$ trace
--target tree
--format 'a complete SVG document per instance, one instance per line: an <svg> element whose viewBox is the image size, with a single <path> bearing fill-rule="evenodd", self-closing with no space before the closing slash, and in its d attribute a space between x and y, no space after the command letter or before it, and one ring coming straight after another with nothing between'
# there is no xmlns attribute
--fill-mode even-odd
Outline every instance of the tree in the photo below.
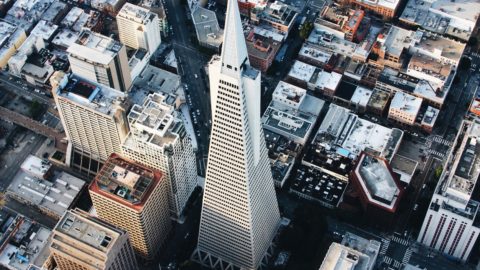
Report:
<svg viewBox="0 0 480 270"><path fill-rule="evenodd" d="M434 175L436 179L439 179L443 171L443 167L441 165L439 166L435 169Z"/></svg>
<svg viewBox="0 0 480 270"><path fill-rule="evenodd" d="M42 111L42 107L41 105L38 101L34 100L34 101L30 103L29 109L29 113L32 118L38 118L40 115Z"/></svg>
<svg viewBox="0 0 480 270"><path fill-rule="evenodd" d="M302 39L307 39L310 33L313 28L313 23L311 22L306 22L301 26L299 34Z"/></svg>

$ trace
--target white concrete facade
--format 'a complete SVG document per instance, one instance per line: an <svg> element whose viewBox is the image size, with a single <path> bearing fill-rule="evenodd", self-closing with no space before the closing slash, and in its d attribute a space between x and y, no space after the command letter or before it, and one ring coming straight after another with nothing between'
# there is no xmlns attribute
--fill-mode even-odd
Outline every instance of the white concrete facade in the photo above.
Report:
<svg viewBox="0 0 480 270"><path fill-rule="evenodd" d="M134 105L128 117L129 124L131 131L122 146L122 151L124 156L149 167L163 172L165 179L169 184L169 190L170 214L173 219L179 218L190 196L197 185L197 170L195 156L191 139L186 132L184 124L174 107L175 103L171 104L167 104L165 96L155 93L146 98L143 106ZM146 121L141 121L144 119L149 119ZM163 129L159 128L163 125Z"/></svg>
<svg viewBox="0 0 480 270"><path fill-rule="evenodd" d="M480 225L478 219L478 211L480 207L480 203L471 198L477 179L480 174L480 161L478 157L480 150L480 146L476 146L480 140L480 123L468 121L464 121L461 126L455 142L451 149L455 149L450 154L431 201L418 237L418 242L435 249L449 256L463 261L467 260L480 232Z"/></svg>
<svg viewBox="0 0 480 270"><path fill-rule="evenodd" d="M260 72L250 67L238 7L236 0L228 0L224 43L221 56L214 56L209 65L212 112L212 128L198 243L197 249L193 255L195 260L208 267L219 269L257 269L262 267L280 222L280 216L260 118Z"/></svg>
<svg viewBox="0 0 480 270"><path fill-rule="evenodd" d="M127 2L122 8L116 17L118 26L119 36L120 42L132 48L137 49L142 48L146 50L152 55L161 43L160 26L160 22L157 14L151 12L147 9Z"/></svg>

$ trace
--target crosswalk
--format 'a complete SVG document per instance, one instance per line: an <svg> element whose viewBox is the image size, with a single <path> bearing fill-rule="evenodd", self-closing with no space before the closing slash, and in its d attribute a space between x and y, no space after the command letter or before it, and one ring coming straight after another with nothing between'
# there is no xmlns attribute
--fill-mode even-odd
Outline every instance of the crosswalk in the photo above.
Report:
<svg viewBox="0 0 480 270"><path fill-rule="evenodd" d="M428 149L425 151L429 154L436 155L437 157L444 158L445 156L445 154L432 149Z"/></svg>
<svg viewBox="0 0 480 270"><path fill-rule="evenodd" d="M434 136L433 138L433 142L434 140L435 142L449 146L453 145L452 144L452 142L447 140L443 138L438 136Z"/></svg>
<svg viewBox="0 0 480 270"><path fill-rule="evenodd" d="M480 58L480 54L475 52L474 52L470 54L473 55L471 56L478 58Z"/></svg>
<svg viewBox="0 0 480 270"><path fill-rule="evenodd" d="M410 248L409 247L406 251L404 256L402 260L402 263L407 264L409 262L413 252L414 251Z"/></svg>
<svg viewBox="0 0 480 270"><path fill-rule="evenodd" d="M394 260L393 265L394 269L400 269L400 268L402 264L402 263L396 260Z"/></svg>
<svg viewBox="0 0 480 270"><path fill-rule="evenodd" d="M382 255L385 255L388 249L390 243L390 239L386 239L382 238L382 245L379 253Z"/></svg>
<svg viewBox="0 0 480 270"><path fill-rule="evenodd" d="M409 243L408 242L406 239L395 236L393 236L392 239L394 242L407 246L408 246Z"/></svg>
<svg viewBox="0 0 480 270"><path fill-rule="evenodd" d="M387 256L386 255L383 259L383 263L384 262L388 265L390 265L392 263L393 259Z"/></svg>

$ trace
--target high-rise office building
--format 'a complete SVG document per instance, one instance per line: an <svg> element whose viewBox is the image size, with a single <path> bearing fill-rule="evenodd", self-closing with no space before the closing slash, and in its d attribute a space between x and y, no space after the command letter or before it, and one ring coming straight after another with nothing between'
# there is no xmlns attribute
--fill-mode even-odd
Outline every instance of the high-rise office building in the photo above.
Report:
<svg viewBox="0 0 480 270"><path fill-rule="evenodd" d="M160 171L149 169L115 154L112 154L95 178L89 188L89 192L96 210L98 217L125 230L129 233L134 251L144 259L151 260L157 255L171 228L171 221L169 216L168 193L168 185Z"/></svg>
<svg viewBox="0 0 480 270"><path fill-rule="evenodd" d="M256 269L261 266L280 223L280 216L260 118L261 73L250 66L237 1L229 0L227 9L224 40L221 56L214 56L209 65L212 112L212 127L204 194L197 250L193 255L193 259L209 267L217 266L223 269Z"/></svg>
<svg viewBox="0 0 480 270"><path fill-rule="evenodd" d="M148 51L152 55L161 43L160 28L158 15L145 8L128 3L126 2L116 17L118 26L119 36L120 42L132 48L138 49L142 48Z"/></svg>
<svg viewBox="0 0 480 270"><path fill-rule="evenodd" d="M179 218L191 194L197 185L197 172L196 163L191 140L186 131L183 123L176 108L176 97L169 95L164 95L156 93L148 96L142 105L134 105L129 113L128 118L130 128L130 132L122 147L123 155L126 157L136 161L154 169L160 170L164 173L165 179L169 184L169 190L170 212L173 219Z"/></svg>
<svg viewBox="0 0 480 270"><path fill-rule="evenodd" d="M446 163L445 168L439 180L428 209L417 240L424 245L437 250L449 256L457 259L463 261L467 260L475 244L480 233L480 225L478 221L478 216L480 208L480 202L475 198L478 198L478 191L476 187L480 173L480 123L476 121L463 121L456 139Z"/></svg>
<svg viewBox="0 0 480 270"><path fill-rule="evenodd" d="M85 28L80 34L78 38L67 50L71 69L73 73L79 76L115 89L126 93L130 89L132 82L125 45L113 39L91 31Z"/></svg>
<svg viewBox="0 0 480 270"><path fill-rule="evenodd" d="M102 163L113 153L121 153L121 144L128 134L128 125L126 115L126 111L129 106L126 94L111 88L98 84L76 76L72 74L68 75L60 71L55 73L50 80L52 87L52 91L59 113L64 128L69 142L66 160L67 164L82 171L96 173L100 168Z"/></svg>
<svg viewBox="0 0 480 270"><path fill-rule="evenodd" d="M52 233L51 237L52 241L50 247L51 254L59 269L66 270L134 270L138 268L134 253L131 246L128 233L121 229L98 219L81 210L76 209L67 211L57 224Z"/></svg>

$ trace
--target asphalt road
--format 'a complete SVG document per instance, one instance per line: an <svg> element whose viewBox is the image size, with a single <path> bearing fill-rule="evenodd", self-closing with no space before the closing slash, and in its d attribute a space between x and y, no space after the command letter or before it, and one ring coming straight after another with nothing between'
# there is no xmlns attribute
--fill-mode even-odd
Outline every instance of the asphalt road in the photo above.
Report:
<svg viewBox="0 0 480 270"><path fill-rule="evenodd" d="M202 70L209 60L208 56L201 53L191 41L192 33L195 33L191 21L187 20L186 7L179 0L166 0L164 5L166 10L169 23L172 27L173 33L171 37L173 40L173 46L179 66L179 74L182 78L182 82L186 85L185 90L192 115L194 114L198 124L195 125L195 132L197 136L198 144L198 154L200 158L208 154L208 150L210 129L209 120L211 119L210 106L210 99L205 82L206 77Z"/></svg>
<svg viewBox="0 0 480 270"><path fill-rule="evenodd" d="M42 94L34 92L32 86L28 86L25 81L15 77L9 75L2 72L0 72L0 86L3 86L3 88L11 92L25 96L29 96L40 102L49 106L55 106L54 100Z"/></svg>

